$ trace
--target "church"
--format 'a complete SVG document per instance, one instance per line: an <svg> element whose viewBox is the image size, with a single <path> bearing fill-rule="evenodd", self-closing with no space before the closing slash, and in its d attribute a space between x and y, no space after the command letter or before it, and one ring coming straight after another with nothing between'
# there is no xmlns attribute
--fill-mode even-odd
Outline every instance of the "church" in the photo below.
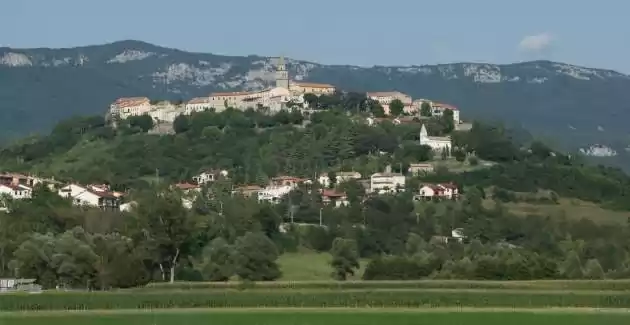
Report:
<svg viewBox="0 0 630 325"><path fill-rule="evenodd" d="M313 83L290 80L288 71L283 57L280 57L276 66L275 77L275 87L259 91L227 92L219 92L210 94L209 98L210 106L215 108L218 112L226 108L224 107L233 107L239 109L246 109L250 107L256 107L260 105L270 108L271 111L277 111L286 107L286 104L291 101L297 104L303 104L304 100L303 95L309 93L317 95L328 94L334 93L335 87L328 84Z"/></svg>
<svg viewBox="0 0 630 325"><path fill-rule="evenodd" d="M451 138L450 136L442 137L429 136L426 129L425 125L423 124L420 131L419 140L419 145L426 145L430 147L435 151L441 151L445 149L449 151L452 146Z"/></svg>

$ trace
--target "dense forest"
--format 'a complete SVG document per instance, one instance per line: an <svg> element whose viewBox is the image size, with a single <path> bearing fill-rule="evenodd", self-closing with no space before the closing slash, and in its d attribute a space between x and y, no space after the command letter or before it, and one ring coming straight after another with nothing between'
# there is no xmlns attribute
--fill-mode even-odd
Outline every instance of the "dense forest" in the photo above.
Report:
<svg viewBox="0 0 630 325"><path fill-rule="evenodd" d="M385 121L372 127L365 124L362 115L375 109L363 100L346 95L325 98L317 105L323 110L306 117L299 113L283 111L273 116L257 110L196 113L176 119L172 136L147 134L153 123L143 118L128 119L113 130L102 117L76 118L60 123L48 137L26 139L0 151L1 168L38 173L85 182L105 182L128 193L128 199L138 202L130 212L112 212L77 207L44 188L36 188L32 199L8 202L8 213L0 213L0 276L34 277L41 285L99 289L137 286L153 281L193 280L224 281L231 279L270 281L280 278L283 272L276 261L281 254L302 248L331 253L331 278L342 280L357 270L361 258L368 258L363 279L483 279L622 278L630 276L630 228L626 223L609 225L549 215L514 216L503 204L518 199L515 193L549 191L548 204L554 204L559 197L571 197L594 202L612 209L630 210L625 194L630 190L630 178L619 170L582 164L579 157L562 154L518 132L495 125L475 123L469 132L454 131L447 118L422 118L432 135L450 134L453 138L452 156L473 166L482 161L493 162L492 166L459 172L439 167L434 174L409 178L406 191L397 195L367 196L357 181L334 184L349 195L350 206L336 208L322 203L317 184L301 186L275 206L233 194L233 185L265 184L270 177L281 174L311 177L322 172L356 170L366 176L389 165L405 173L407 164L444 158L417 144L420 121L397 125ZM182 193L167 186L173 182L186 180L203 168L229 169L230 179L214 182L196 195L192 209L182 207ZM412 196L422 182L456 182L464 195L459 201L414 202ZM453 229L462 229L464 240L449 240ZM483 204L487 200L495 201L491 208Z"/></svg>

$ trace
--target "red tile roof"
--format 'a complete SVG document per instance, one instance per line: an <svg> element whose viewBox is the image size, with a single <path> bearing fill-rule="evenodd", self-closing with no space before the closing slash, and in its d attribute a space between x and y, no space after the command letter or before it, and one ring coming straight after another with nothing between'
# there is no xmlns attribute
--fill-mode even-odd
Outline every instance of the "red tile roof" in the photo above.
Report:
<svg viewBox="0 0 630 325"><path fill-rule="evenodd" d="M323 190L321 195L324 197L333 198L338 198L345 197L346 195L346 194L341 192L337 192L334 190Z"/></svg>
<svg viewBox="0 0 630 325"><path fill-rule="evenodd" d="M188 190L195 189L199 188L199 186L194 184L186 183L178 183L173 186L181 190Z"/></svg>
<svg viewBox="0 0 630 325"><path fill-rule="evenodd" d="M208 97L196 97L198 98L194 98L189 101L188 100L188 104L202 104L209 103L210 101Z"/></svg>
<svg viewBox="0 0 630 325"><path fill-rule="evenodd" d="M149 98L145 97L130 97L126 98L120 98L115 101L114 104L115 105L122 108L123 107L129 107L141 105L146 103L150 103L150 102Z"/></svg>

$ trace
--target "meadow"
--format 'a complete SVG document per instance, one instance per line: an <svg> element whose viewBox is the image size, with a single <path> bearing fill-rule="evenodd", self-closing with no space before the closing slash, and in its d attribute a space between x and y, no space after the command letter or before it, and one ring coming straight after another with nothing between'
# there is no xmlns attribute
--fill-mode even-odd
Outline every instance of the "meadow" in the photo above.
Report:
<svg viewBox="0 0 630 325"><path fill-rule="evenodd" d="M23 325L132 325L158 325L167 324L206 325L210 324L225 325L380 325L427 325L431 324L450 325L528 325L532 324L543 325L624 325L630 323L630 313L582 311L569 312L563 311L508 311L504 310L490 311L443 310L439 311L407 310L398 311L382 310L228 310L200 311L180 310L167 312L161 311L97 313L92 312L82 313L32 313L27 315L13 314L0 314L0 324Z"/></svg>

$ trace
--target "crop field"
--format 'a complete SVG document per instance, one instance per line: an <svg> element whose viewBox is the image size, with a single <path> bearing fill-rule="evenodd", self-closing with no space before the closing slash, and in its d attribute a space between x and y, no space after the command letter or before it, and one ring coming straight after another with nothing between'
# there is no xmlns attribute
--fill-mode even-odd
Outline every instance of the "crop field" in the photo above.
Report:
<svg viewBox="0 0 630 325"><path fill-rule="evenodd" d="M60 292L50 291L37 294L18 293L0 294L0 325L79 325L131 324L136 325L184 324L257 325L354 325L386 324L391 325L455 324L468 325L521 324L552 325L605 325L630 324L630 281L456 281L426 280L422 281L285 281L261 283L197 283L154 284L141 288L103 292Z"/></svg>
<svg viewBox="0 0 630 325"><path fill-rule="evenodd" d="M564 311L474 311L440 310L429 311L417 310L390 311L384 310L349 310L345 311L333 310L233 310L200 311L180 310L180 311L132 312L118 311L120 312L48 313L32 313L27 315L11 314L0 314L0 324L23 325L144 325L168 325L172 324L203 325L213 324L222 325L386 325L427 325L431 324L450 325L534 325L625 325L630 324L630 313L579 311L572 312Z"/></svg>

